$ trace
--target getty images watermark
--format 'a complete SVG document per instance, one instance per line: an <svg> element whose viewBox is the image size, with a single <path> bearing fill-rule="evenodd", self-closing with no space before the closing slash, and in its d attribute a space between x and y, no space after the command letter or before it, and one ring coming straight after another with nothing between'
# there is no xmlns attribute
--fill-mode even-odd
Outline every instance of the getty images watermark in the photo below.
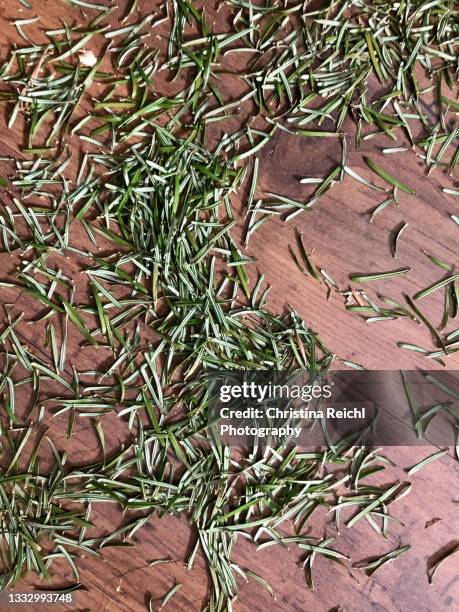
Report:
<svg viewBox="0 0 459 612"><path fill-rule="evenodd" d="M227 375L219 378L213 393L213 415L217 422L217 430L222 441L235 443L249 438L262 440L269 438L279 442L288 442L299 443L317 422L328 420L332 422L338 420L365 422L367 409L365 405L345 405L341 402L332 402L335 385L334 381L320 380L304 382L304 373L294 381L284 373L277 373L273 376L258 372L257 374Z"/></svg>
<svg viewBox="0 0 459 612"><path fill-rule="evenodd" d="M246 381L241 384L225 385L220 386L219 400L223 405L220 409L220 416L223 421L220 426L221 435L239 436L250 435L298 438L302 431L302 426L295 426L290 423L298 421L324 419L365 419L366 410L364 406L360 408L355 407L351 408L326 405L320 400L326 400L332 397L332 384L293 385L281 384L258 384L253 381ZM264 426L258 426L247 424L232 424L231 421L247 420L258 421L273 420L278 425ZM289 405L285 406L277 404L271 406L268 400L299 400L306 405L302 407ZM255 403L242 408L232 406L232 401L237 399L250 400ZM308 405L316 399L314 409Z"/></svg>
<svg viewBox="0 0 459 612"><path fill-rule="evenodd" d="M264 442L305 446L329 445L345 439L355 443L373 445L410 445L429 444L420 433L419 424L413 423L413 415L406 394L407 384L416 404L426 408L441 404L445 410L435 412L435 424L429 427L429 437L434 436L437 445L454 444L457 432L449 417L459 406L452 406L454 396L459 398L459 372L442 373L425 371L331 371L323 375L311 375L308 371L278 372L264 371L220 371L209 374L209 427L225 444L234 445Z"/></svg>

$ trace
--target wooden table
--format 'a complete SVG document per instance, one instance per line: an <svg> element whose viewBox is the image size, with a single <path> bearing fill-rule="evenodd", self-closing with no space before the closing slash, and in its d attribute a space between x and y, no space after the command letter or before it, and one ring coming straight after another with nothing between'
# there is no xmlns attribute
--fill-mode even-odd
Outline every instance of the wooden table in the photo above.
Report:
<svg viewBox="0 0 459 612"><path fill-rule="evenodd" d="M345 359L356 361L371 369L406 369L431 367L421 355L397 348L398 341L431 346L429 334L412 322L399 320L368 325L359 316L345 311L342 297L333 293L327 302L325 286L300 274L288 250L295 242L295 230L302 231L307 249L314 249L314 259L343 289L349 285L349 273L378 271L410 266L414 272L404 277L375 283L367 288L370 295L380 292L393 297L411 294L440 278L438 271L423 254L424 250L452 263L456 262L458 229L447 216L457 211L457 201L440 190L449 184L441 172L435 169L427 179L423 162L410 151L383 158L384 168L417 190L417 196L400 194L400 207L391 206L369 224L368 210L379 204L378 194L349 177L334 187L313 210L303 213L287 224L278 219L269 220L251 239L246 253L257 258L252 271L261 270L272 288L269 306L278 312L287 303L295 307L330 349ZM386 552L400 544L412 544L411 552L368 579L363 572L318 559L315 569L315 592L308 591L296 551L278 547L257 553L251 544L240 540L235 551L235 562L261 574L272 586L278 597L275 601L258 582L241 583L237 610L325 611L339 607L353 611L414 610L425 612L459 607L459 580L456 561L445 564L434 585L428 585L427 567L442 549L447 549L459 541L459 502L457 462L452 455L447 455L412 478L413 492L393 506L401 524L393 524L386 542L366 524L349 530L343 526L336 542L337 549L351 556L353 562ZM134 535L134 548L105 549L101 559L82 557L77 564L87 591L78 592L72 610L143 611L151 598L155 610L164 594L178 581L184 585L168 606L170 610L199 610L206 600L208 578L204 560L199 558L191 572L182 563L195 537L184 519L155 519ZM312 191L310 186L299 184L298 177L321 176L339 161L335 139L308 139L279 132L260 154L260 193L270 191L300 199ZM17 0L0 0L1 53L4 57L12 43L22 44L11 20L40 15L40 23L28 26L27 33L40 41L40 29L58 27L61 21L72 23L78 20L78 9L58 0L33 1L34 9L28 12ZM406 479L405 469L431 453L435 449L394 447L385 449L385 454L398 464L384 475L384 482L397 477ZM367 179L375 179L362 160L362 153L380 157L381 147L393 144L378 138L364 142L360 151L350 148L348 164ZM97 456L99 446L90 426L81 425L71 441L70 452L86 460ZM0 129L0 155L21 156L22 133L20 123L12 130L6 129L5 113L2 109ZM36 304L27 297L2 288L0 302L15 303L13 311L24 311L29 318L36 313ZM109 533L123 518L113 505L99 506L94 510L101 530ZM394 261L390 251L390 232L402 221L409 223ZM333 533L330 516L316 514L310 524L314 534ZM15 257L0 253L0 265L3 279L14 273ZM82 368L91 353L78 351L78 337L71 346L71 359ZM39 325L28 328L28 341L40 351L43 330ZM426 301L427 312L438 319L442 299L440 295ZM109 443L115 447L124 436L114 416ZM147 562L167 555L178 562L151 568ZM77 276L82 262L74 260L66 263ZM458 368L459 360L453 354L448 361L449 368ZM16 591L37 583L32 575ZM67 443L63 434L56 433L64 449ZM86 237L75 233L71 239L84 242ZM158 6L160 2L139 3L143 11L146 4ZM442 519L429 527L425 526L433 518Z"/></svg>

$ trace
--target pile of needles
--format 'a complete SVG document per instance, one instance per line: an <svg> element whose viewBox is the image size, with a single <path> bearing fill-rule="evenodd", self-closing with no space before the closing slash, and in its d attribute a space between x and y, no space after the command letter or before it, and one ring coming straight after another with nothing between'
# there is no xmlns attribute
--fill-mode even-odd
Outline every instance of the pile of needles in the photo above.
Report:
<svg viewBox="0 0 459 612"><path fill-rule="evenodd" d="M386 188L370 183L348 165L348 148L377 137L395 141L388 153L410 150L425 162L427 172L438 170L451 179L459 163L457 86L458 6L449 1L331 1L312 9L309 2L224 0L213 2L168 0L145 14L136 0L119 7L109 3L70 0L75 23L43 32L34 16L13 22L22 43L14 47L0 70L0 98L10 129L24 136L16 158L3 157L0 181L0 245L15 270L0 282L4 321L0 330L0 382L2 467L0 481L0 587L11 588L32 571L51 581L58 560L68 563L74 581L58 589L65 593L81 587L77 558L82 554L102 555L108 545L127 545L137 529L168 514L184 516L196 529L196 541L185 563L191 569L198 551L206 558L210 579L208 611L231 610L238 593L237 578L255 579L272 591L262 576L235 563L231 554L240 535L262 548L288 544L301 550L307 586L313 588L314 565L319 557L347 565L349 559L334 546L334 536L309 534L309 519L317 509L327 509L339 527L341 511L352 508L347 527L365 522L384 537L389 532L392 504L411 490L408 482L374 485L368 478L392 465L380 452L343 443L312 452L254 444L250 452L239 454L208 436L208 372L221 369L308 370L313 377L340 362L293 308L271 312L264 275L253 275L252 259L245 250L255 230L275 216L290 221L316 205L338 181L357 180L386 195L371 218L412 190L371 158L363 160ZM318 138L331 138L340 151L341 162L323 177L311 178L312 193L305 201L261 190L258 181L264 147L284 131L305 139L305 147ZM447 293L443 328L458 312L457 276L451 264L436 260L447 276L410 299L407 307L388 300L382 307L369 300L355 304L347 293L347 308L379 318L409 317L428 326L436 343L435 350L403 345L438 360L457 350L457 330L440 334L418 309L418 300L441 289ZM108 534L93 536L95 506L109 502L123 511L121 524ZM81 424L91 423L100 451L97 459L84 462L71 444ZM331 276L315 268L301 242L298 263L304 273L339 291ZM406 543L359 568L370 574L410 551ZM401 270L350 276L359 283L409 272ZM105 424L116 422L125 438L120 446ZM163 599L166 604L181 588L177 584ZM244 201L243 220L236 205L237 197ZM405 225L395 233L394 252ZM443 191L458 196L454 183Z"/></svg>

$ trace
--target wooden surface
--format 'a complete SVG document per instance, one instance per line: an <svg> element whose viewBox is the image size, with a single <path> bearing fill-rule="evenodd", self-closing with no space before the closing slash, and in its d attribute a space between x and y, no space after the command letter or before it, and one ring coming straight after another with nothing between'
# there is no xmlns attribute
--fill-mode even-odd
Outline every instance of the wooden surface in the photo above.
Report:
<svg viewBox="0 0 459 612"><path fill-rule="evenodd" d="M424 358L396 347L400 341L431 347L430 335L411 322L396 321L367 325L361 318L345 311L343 300L334 294L327 303L325 287L300 275L289 252L295 229L303 232L307 249L314 248L314 260L334 278L341 289L349 286L348 273L378 271L410 266L414 272L403 278L373 284L367 288L371 296L381 292L392 297L411 294L439 278L438 272L421 251L425 250L452 263L456 262L458 229L447 216L457 211L456 200L440 191L448 182L438 170L426 178L423 162L410 151L382 159L385 168L418 191L416 196L401 194L399 207L388 208L370 225L367 212L379 203L378 194L348 177L334 188L315 209L286 224L277 219L268 221L251 239L246 253L257 258L254 268L263 272L272 288L269 306L280 311L285 303L292 304L319 334L327 346L343 358L354 360L371 369L389 369L427 367ZM241 583L236 610L326 611L338 606L357 611L414 610L418 612L459 608L459 580L456 560L443 567L434 586L428 584L427 569L435 560L434 554L453 546L459 539L459 502L457 461L449 454L412 478L413 492L392 507L401 524L393 524L386 542L365 523L349 530L343 526L335 547L357 561L386 552L400 544L411 544L413 550L369 579L360 570L350 570L320 558L315 569L315 592L308 591L296 551L278 547L257 553L251 544L240 540L235 550L235 562L261 574L272 586L278 597L275 601L258 582ZM166 609L198 611L206 600L208 578L204 561L199 557L191 572L182 565L194 537L185 521L172 518L156 519L135 534L133 549L105 549L101 559L84 557L77 562L87 591L77 592L72 610L143 611L151 597L155 610L164 594L178 581L184 585ZM312 191L298 183L298 176L321 176L338 161L334 139L317 139L313 141L280 132L261 152L260 192L271 191L300 199ZM40 15L40 23L28 30L39 36L39 30L59 26L60 21L77 22L78 10L58 1L33 2L33 11L27 11L15 0L0 0L1 56L19 38L10 20ZM385 448L385 454L399 466L384 473L384 482L407 477L403 470L431 453L433 448ZM68 447L76 463L96 456L99 448L91 427L81 424ZM362 154L380 155L381 147L393 145L380 138L365 142L360 151L349 151L349 165L368 179L375 179L362 162ZM0 155L20 155L21 130L7 131L3 109L0 130ZM30 319L36 316L36 304L24 295L1 289L0 303L14 304L13 311L24 311ZM94 517L103 533L119 526L122 517L113 505L97 506ZM395 261L389 249L389 234L400 221L409 222ZM316 514L311 522L311 532L317 535L335 533L330 516ZM90 350L80 351L76 338L69 357L83 369L92 357ZM124 437L126 428L114 416L109 442L114 448ZM16 258L0 253L0 267L3 279L13 272ZM39 350L43 331L39 324L26 329L28 341ZM442 308L440 294L429 300L426 311L437 317ZM178 562L151 568L147 562L168 555ZM32 574L16 591L21 591L38 582ZM457 369L458 358L451 355L447 365ZM65 262L78 275L79 261ZM72 240L85 242L85 236L73 233ZM426 529L426 523L435 517L442 519ZM62 448L69 444L61 433Z"/></svg>

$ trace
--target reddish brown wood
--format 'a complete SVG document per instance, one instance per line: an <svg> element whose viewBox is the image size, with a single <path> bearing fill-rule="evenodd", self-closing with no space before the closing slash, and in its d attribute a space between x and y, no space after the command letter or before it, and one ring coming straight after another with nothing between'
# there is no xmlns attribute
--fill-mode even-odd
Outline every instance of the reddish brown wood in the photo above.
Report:
<svg viewBox="0 0 459 612"><path fill-rule="evenodd" d="M343 309L343 300L334 294L328 303L324 286L302 276L289 253L288 245L295 245L294 228L303 232L306 246L314 249L314 260L344 288L349 285L348 273L386 270L408 265L414 272L406 277L368 285L370 295L380 291L392 297L417 291L440 276L421 251L425 250L453 263L457 260L457 228L447 217L456 207L454 199L441 191L445 178L436 170L426 179L423 163L410 152L383 158L384 167L418 190L416 196L401 194L401 208L389 208L370 225L366 212L377 204L379 195L346 176L311 212L304 213L287 225L278 220L268 221L252 238L246 253L258 259L252 271L261 270L272 287L270 307L279 310L287 303L295 307L330 348L342 357L375 369L427 367L423 358L397 348L396 343L401 341L430 346L430 336L411 322L397 321L371 326ZM413 477L413 492L394 506L394 512L403 524L393 524L387 542L362 523L350 530L343 526L335 546L356 561L386 552L400 544L412 544L411 552L368 579L363 573L319 559L315 571L315 592L307 591L297 552L278 547L256 553L255 548L242 540L235 549L236 562L263 575L278 595L275 601L258 582L241 583L236 610L327 611L339 604L348 610L415 610L423 612L459 607L459 586L455 561L444 565L435 584L429 586L426 571L434 553L459 539L458 475L456 462L449 454ZM100 560L90 557L80 559L81 578L88 590L76 593L76 603L68 609L125 612L144 610L151 597L155 610L163 596L176 581L184 585L168 606L170 610L200 610L206 598L208 579L204 561L200 556L191 572L182 565L194 536L184 519L156 519L135 535L133 549L105 549ZM272 191L300 199L311 191L297 183L298 176L320 176L340 160L334 139L305 139L280 132L261 153L260 191ZM35 1L33 11L27 11L15 0L0 0L1 54L5 56L12 42L20 42L11 20L39 14L40 22L26 30L39 41L40 29L59 27L61 21L77 22L79 11L63 2ZM92 427L80 422L69 445L62 433L65 423L57 421L53 427L61 449L67 448L74 462L96 459L99 449ZM407 478L402 470L431 453L433 448L387 448L386 453L401 467L387 470L383 479ZM360 152L350 150L349 164L368 179L376 180L362 161L362 154L379 155L383 139L367 141ZM1 155L20 154L21 126L7 131L2 106L0 136ZM36 304L26 296L2 288L0 302L14 305L13 312L24 311L29 319L37 316ZM94 509L100 533L108 533L120 524L123 518L113 504ZM395 261L389 251L389 232L402 220L409 223ZM79 338L71 338L69 359L82 367L93 359L92 349L79 350ZM331 515L318 514L311 519L311 534L335 533ZM128 434L126 426L113 417L107 442L115 448ZM1 278L11 276L17 255L0 254ZM40 323L28 328L28 341L39 351L44 327ZM426 311L436 317L441 310L441 295L426 301ZM150 568L147 562L165 556L177 559L177 563ZM224 85L226 94L238 94L239 81L230 78ZM67 270L79 278L81 261L64 261ZM32 574L16 591L21 591L38 582ZM74 228L72 238L82 244L88 239ZM450 368L459 366L458 357L449 357ZM442 519L426 529L425 524L433 518ZM78 291L83 299L85 289L83 279ZM141 8L145 11L161 3L155 2ZM218 26L228 27L220 16ZM16 610L33 608L16 606ZM71 578L68 572L61 579Z"/></svg>

